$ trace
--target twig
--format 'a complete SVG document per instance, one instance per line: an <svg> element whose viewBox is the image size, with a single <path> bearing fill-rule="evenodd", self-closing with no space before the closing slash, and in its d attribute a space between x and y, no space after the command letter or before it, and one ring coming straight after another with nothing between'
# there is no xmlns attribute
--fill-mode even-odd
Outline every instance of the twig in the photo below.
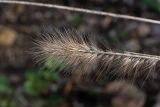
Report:
<svg viewBox="0 0 160 107"><path fill-rule="evenodd" d="M42 3L34 2L20 1L12 0L14 1L8 0L0 0L0 3L15 4L27 5L32 6L46 7L51 8L66 10L71 11L86 13L99 15L108 16L116 18L118 18L132 20L143 22L158 24L160 24L160 21L151 19L137 17L133 16L118 14L107 12L92 10L80 8L72 7L64 6L53 4Z"/></svg>

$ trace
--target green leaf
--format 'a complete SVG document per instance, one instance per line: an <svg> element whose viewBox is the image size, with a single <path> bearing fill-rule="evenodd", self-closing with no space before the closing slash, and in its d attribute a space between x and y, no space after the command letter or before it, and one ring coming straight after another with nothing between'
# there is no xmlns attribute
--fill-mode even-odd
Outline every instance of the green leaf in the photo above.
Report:
<svg viewBox="0 0 160 107"><path fill-rule="evenodd" d="M48 103L55 106L58 106L64 102L64 101L63 97L57 94L50 96L48 100Z"/></svg>
<svg viewBox="0 0 160 107"><path fill-rule="evenodd" d="M34 99L33 106L34 107L44 107L45 105L45 104L44 100L40 99L36 99L35 101Z"/></svg>
<svg viewBox="0 0 160 107"><path fill-rule="evenodd" d="M4 75L0 75L0 92L3 93L11 93L13 90L13 88L6 77Z"/></svg>
<svg viewBox="0 0 160 107"><path fill-rule="evenodd" d="M44 68L40 70L41 75L43 76L45 80L53 81L57 81L59 78L59 70L60 72L63 68L64 70L65 64L64 65L63 60L54 58L49 58L46 62Z"/></svg>
<svg viewBox="0 0 160 107"><path fill-rule="evenodd" d="M143 1L145 4L146 5L150 8L156 11L160 11L160 1L158 0L143 0Z"/></svg>
<svg viewBox="0 0 160 107"><path fill-rule="evenodd" d="M78 28L81 24L83 20L83 19L82 15L78 15L74 17L71 23L72 23L72 27L73 26L76 28Z"/></svg>
<svg viewBox="0 0 160 107"><path fill-rule="evenodd" d="M0 107L17 107L17 102L15 100L8 98L2 98L4 99L0 99Z"/></svg>
<svg viewBox="0 0 160 107"><path fill-rule="evenodd" d="M95 87L91 87L90 89L89 87L89 91L88 94L92 96L97 96L98 94L98 93Z"/></svg>
<svg viewBox="0 0 160 107"><path fill-rule="evenodd" d="M123 33L122 31L119 35L119 39L123 40L127 40L129 36L129 33L125 31Z"/></svg>
<svg viewBox="0 0 160 107"><path fill-rule="evenodd" d="M46 68L49 70L54 71L52 72L61 71L63 68L64 70L64 65L63 60L54 58L49 58L46 62L44 66Z"/></svg>
<svg viewBox="0 0 160 107"><path fill-rule="evenodd" d="M50 70L45 70L40 72L42 73L42 74L45 80L51 81L55 81L59 80L59 76L58 73L49 71Z"/></svg>
<svg viewBox="0 0 160 107"><path fill-rule="evenodd" d="M27 71L26 76L25 74L26 79L31 80L36 78L40 78L38 77L40 76L37 71L39 70L33 70L35 69Z"/></svg>
<svg viewBox="0 0 160 107"><path fill-rule="evenodd" d="M114 45L118 44L119 40L117 37L118 36L109 36L110 42L110 43Z"/></svg>
<svg viewBox="0 0 160 107"><path fill-rule="evenodd" d="M29 95L33 96L37 96L48 91L48 86L49 82L43 79L41 75L37 72L38 73L32 72L28 72L26 76L27 76L26 79L25 83L24 84L25 92Z"/></svg>

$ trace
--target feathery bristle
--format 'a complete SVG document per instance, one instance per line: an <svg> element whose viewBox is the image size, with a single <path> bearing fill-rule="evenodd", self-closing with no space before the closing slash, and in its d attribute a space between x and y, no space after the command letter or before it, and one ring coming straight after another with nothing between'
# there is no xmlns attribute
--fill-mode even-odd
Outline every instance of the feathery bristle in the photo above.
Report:
<svg viewBox="0 0 160 107"><path fill-rule="evenodd" d="M158 56L142 54L139 53L127 52L120 53L111 51L112 50L104 50L100 48L97 44L96 40L94 40L88 37L73 30L69 30L65 29L62 31L57 29L53 29L53 31L47 31L42 35L41 40L37 40L36 45L35 55L39 57L43 60L49 58L59 58L63 59L66 65L67 66L72 67L72 73L75 73L81 76L90 74L96 69L95 77L99 79L105 75L112 75L114 76L118 74L121 77L128 77L135 78L141 75L144 75L149 76L151 72L153 72L155 69L157 63L160 59L160 57Z"/></svg>

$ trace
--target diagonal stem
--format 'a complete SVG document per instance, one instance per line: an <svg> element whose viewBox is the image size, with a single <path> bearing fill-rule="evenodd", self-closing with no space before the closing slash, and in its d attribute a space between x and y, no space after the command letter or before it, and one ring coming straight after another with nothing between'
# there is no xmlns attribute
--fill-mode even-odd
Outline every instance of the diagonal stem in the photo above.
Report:
<svg viewBox="0 0 160 107"><path fill-rule="evenodd" d="M111 17L124 19L133 20L143 22L158 24L160 24L160 21L151 19L143 18L132 16L120 14L111 13L109 12L99 11L86 9L73 7L65 6L58 5L54 4L41 3L37 2L31 2L23 1L11 0L13 1L9 0L0 0L0 3L15 4L27 5L32 6L46 7L51 8L66 10L70 11L81 12L91 14L101 15L105 16L109 16Z"/></svg>

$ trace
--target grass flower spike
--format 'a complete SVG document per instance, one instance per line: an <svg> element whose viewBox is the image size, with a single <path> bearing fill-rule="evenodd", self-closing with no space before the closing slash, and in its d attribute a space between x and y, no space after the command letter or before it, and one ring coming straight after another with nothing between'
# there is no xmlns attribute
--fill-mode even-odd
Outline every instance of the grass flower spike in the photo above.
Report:
<svg viewBox="0 0 160 107"><path fill-rule="evenodd" d="M66 65L66 67L71 67L72 69L71 73L75 73L81 76L88 75L93 73L93 71L97 71L95 73L97 78L101 78L105 75L120 75L120 77L128 77L135 78L141 76L139 75L144 75L148 76L150 73L154 71L158 62L159 60L160 62L160 57L158 56L142 54L139 53L127 52L120 53L109 50L105 50L100 48L96 40L82 34L73 30L66 29L62 30L54 29L51 31L45 31L42 35L41 39L36 41L35 54L37 56L42 60L49 58L58 58L63 59Z"/></svg>

